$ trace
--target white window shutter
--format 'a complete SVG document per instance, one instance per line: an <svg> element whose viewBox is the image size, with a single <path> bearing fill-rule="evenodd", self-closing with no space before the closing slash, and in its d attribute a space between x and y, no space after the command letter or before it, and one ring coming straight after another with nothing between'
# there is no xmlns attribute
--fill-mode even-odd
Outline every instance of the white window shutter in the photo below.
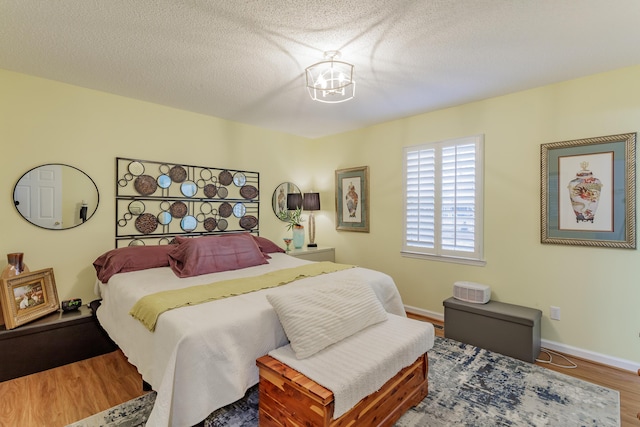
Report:
<svg viewBox="0 0 640 427"><path fill-rule="evenodd" d="M417 254L478 260L482 260L482 135L409 147L404 148L405 202L405 234L403 252Z"/></svg>

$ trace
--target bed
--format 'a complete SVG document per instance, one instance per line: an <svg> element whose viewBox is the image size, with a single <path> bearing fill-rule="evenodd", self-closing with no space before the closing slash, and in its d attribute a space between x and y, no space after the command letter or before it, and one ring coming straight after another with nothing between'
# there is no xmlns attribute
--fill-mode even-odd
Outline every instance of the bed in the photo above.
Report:
<svg viewBox="0 0 640 427"><path fill-rule="evenodd" d="M95 264L99 274L94 290L103 301L96 314L99 322L146 381L158 394L147 425L157 426L192 426L203 420L212 412L241 398L249 388L258 383L259 377L256 359L289 342L273 306L267 301L267 295L283 294L306 287L316 287L328 282L348 286L354 283L365 283L369 285L386 312L406 317L399 293L391 277L373 270L357 267L300 279L285 285L166 311L159 316L153 332L129 314L131 309L141 298L154 293L241 278L249 278L312 263L280 252L276 246L263 239L256 244L265 260L256 265L183 277L178 277L175 264L162 265L162 255L156 255L156 262L143 262L141 257L132 257L129 252L126 259L137 259L140 266L111 268L107 277L104 273L108 266L103 254L101 266ZM109 252L115 254L123 249L133 252L138 249L122 248ZM205 242L200 238L188 240ZM213 258L201 257L205 262ZM236 257L234 262L247 256Z"/></svg>

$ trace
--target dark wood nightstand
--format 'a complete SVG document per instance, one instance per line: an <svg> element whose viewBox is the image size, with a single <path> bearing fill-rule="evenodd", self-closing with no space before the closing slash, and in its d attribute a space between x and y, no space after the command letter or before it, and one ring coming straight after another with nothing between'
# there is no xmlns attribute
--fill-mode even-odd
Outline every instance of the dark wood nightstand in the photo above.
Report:
<svg viewBox="0 0 640 427"><path fill-rule="evenodd" d="M91 310L86 306L82 306L78 310L64 313L59 311L12 330L6 330L4 326L0 326L0 382L38 372L114 351L117 347L99 325Z"/></svg>

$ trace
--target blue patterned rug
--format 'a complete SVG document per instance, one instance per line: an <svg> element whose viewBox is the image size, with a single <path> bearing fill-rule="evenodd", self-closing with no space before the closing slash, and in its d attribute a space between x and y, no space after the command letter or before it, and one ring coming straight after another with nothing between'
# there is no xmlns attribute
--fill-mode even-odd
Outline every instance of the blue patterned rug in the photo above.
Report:
<svg viewBox="0 0 640 427"><path fill-rule="evenodd" d="M443 338L436 338L434 348L429 351L429 394L422 402L403 415L396 425L400 427L477 426L594 426L603 427L620 425L619 392L531 364L482 349ZM155 399L156 393L152 392L73 424L68 427L90 427L105 426L134 427L143 426ZM211 414L200 426L209 427L229 426L240 427L254 427L258 425L257 409L258 401L257 387L252 387L244 398Z"/></svg>

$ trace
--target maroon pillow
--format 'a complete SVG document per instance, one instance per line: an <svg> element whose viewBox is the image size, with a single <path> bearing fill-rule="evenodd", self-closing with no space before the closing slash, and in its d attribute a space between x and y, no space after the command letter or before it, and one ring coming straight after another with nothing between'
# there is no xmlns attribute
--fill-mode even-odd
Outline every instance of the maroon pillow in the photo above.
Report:
<svg viewBox="0 0 640 427"><path fill-rule="evenodd" d="M116 273L135 271L153 268L169 266L169 261L168 252L176 245L161 245L157 246L132 246L114 249L103 254L94 261L93 265L96 270L98 279L103 283L107 283L110 278Z"/></svg>
<svg viewBox="0 0 640 427"><path fill-rule="evenodd" d="M260 249L264 254L273 253L285 253L284 249L278 246L270 240L266 238L258 236L252 234L252 236L258 245Z"/></svg>
<svg viewBox="0 0 640 427"><path fill-rule="evenodd" d="M177 245L169 253L169 264L176 275L182 278L217 272L239 269L268 263L255 241L248 232L238 234L208 236L193 238L176 237Z"/></svg>

